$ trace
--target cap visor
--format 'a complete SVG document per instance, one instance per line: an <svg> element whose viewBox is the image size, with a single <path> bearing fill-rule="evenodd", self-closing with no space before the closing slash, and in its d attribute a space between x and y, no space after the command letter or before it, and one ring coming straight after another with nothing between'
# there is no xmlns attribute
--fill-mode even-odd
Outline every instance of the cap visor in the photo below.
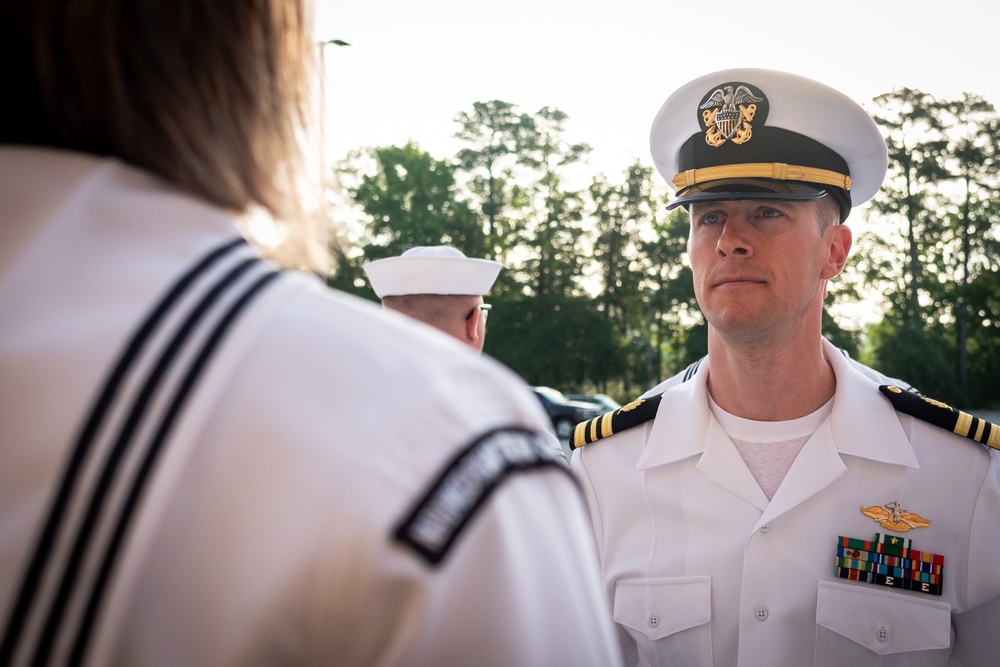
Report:
<svg viewBox="0 0 1000 667"><path fill-rule="evenodd" d="M696 202L748 200L790 201L816 201L827 195L828 190L815 185L798 182L780 181L764 179L724 179L687 188L667 206L667 211Z"/></svg>

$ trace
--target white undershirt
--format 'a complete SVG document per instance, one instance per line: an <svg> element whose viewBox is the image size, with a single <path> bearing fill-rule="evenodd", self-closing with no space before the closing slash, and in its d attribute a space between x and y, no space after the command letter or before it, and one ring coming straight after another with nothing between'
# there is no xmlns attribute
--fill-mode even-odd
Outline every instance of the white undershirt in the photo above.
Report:
<svg viewBox="0 0 1000 667"><path fill-rule="evenodd" d="M709 394L709 403L712 414L733 442L745 463L766 496L770 501L783 480L802 447L832 411L833 398L813 413L793 420L773 422L744 419L727 412L718 406Z"/></svg>

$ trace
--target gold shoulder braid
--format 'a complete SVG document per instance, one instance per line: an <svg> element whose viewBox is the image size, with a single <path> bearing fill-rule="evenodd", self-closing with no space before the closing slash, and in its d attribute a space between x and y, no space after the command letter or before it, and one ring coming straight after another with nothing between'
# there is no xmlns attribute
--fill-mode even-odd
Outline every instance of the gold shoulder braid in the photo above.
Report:
<svg viewBox="0 0 1000 667"><path fill-rule="evenodd" d="M662 395L658 395L645 399L639 399L612 411L578 424L571 435L569 442L570 449L574 450L598 440L623 431L651 420L654 418Z"/></svg>
<svg viewBox="0 0 1000 667"><path fill-rule="evenodd" d="M878 388L889 400L896 410L907 414L1000 451L1000 426L979 418L938 401L903 390L893 385L883 385Z"/></svg>

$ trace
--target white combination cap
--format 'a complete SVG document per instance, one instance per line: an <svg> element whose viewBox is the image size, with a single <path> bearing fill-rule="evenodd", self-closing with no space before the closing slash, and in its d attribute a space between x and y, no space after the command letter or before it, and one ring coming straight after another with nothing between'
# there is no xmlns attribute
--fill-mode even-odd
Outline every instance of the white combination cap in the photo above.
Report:
<svg viewBox="0 0 1000 667"><path fill-rule="evenodd" d="M480 296L486 294L492 287L502 266L498 261L466 257L460 250L449 246L419 246L407 250L400 256L381 259L365 264L364 269L377 297L420 294L467 295Z"/></svg>
<svg viewBox="0 0 1000 667"><path fill-rule="evenodd" d="M682 86L665 101L652 125L650 138L652 158L657 169L677 194L668 209L698 201L742 199L816 200L830 193L840 203L843 220L852 208L870 199L880 188L889 165L886 144L871 116L858 104L839 91L805 77L778 71L759 69L731 69L703 76Z"/></svg>

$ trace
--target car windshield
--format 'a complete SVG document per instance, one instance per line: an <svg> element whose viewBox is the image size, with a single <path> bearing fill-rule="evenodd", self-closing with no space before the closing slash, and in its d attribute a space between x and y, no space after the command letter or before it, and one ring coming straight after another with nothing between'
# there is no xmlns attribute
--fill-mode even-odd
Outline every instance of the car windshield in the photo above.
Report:
<svg viewBox="0 0 1000 667"><path fill-rule="evenodd" d="M604 410L610 411L622 407L619 403L605 394L567 394L566 397L572 401L580 401L600 406Z"/></svg>
<svg viewBox="0 0 1000 667"><path fill-rule="evenodd" d="M594 397L596 400L604 405L614 409L622 406L616 401L610 397L604 394L595 394Z"/></svg>
<svg viewBox="0 0 1000 667"><path fill-rule="evenodd" d="M568 402L566 398L560 391L547 387L535 387L535 390L541 395L552 402L559 403L563 403Z"/></svg>

